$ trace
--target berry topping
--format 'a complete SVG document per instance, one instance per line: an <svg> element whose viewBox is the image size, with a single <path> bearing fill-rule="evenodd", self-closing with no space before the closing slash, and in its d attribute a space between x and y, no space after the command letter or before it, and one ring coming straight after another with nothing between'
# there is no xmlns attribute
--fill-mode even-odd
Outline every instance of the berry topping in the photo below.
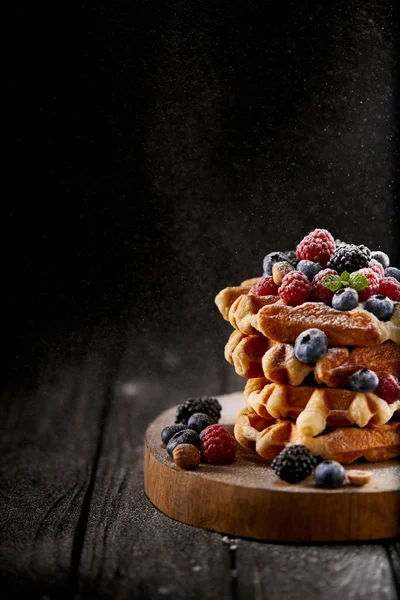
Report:
<svg viewBox="0 0 400 600"><path fill-rule="evenodd" d="M374 251L372 252L371 253L371 258L376 260L377 261L382 265L384 269L390 266L390 261L389 257L386 253L379 251Z"/></svg>
<svg viewBox="0 0 400 600"><path fill-rule="evenodd" d="M214 424L215 422L209 415L202 413L195 413L189 417L187 427L194 430L199 433L208 426Z"/></svg>
<svg viewBox="0 0 400 600"><path fill-rule="evenodd" d="M293 265L286 261L282 261L284 262L279 262L274 264L272 270L272 274L273 280L278 286L282 283L284 276L295 269Z"/></svg>
<svg viewBox="0 0 400 600"><path fill-rule="evenodd" d="M208 463L220 465L225 464L229 464L233 462L236 454L236 442L234 437L229 432L229 431L220 425L215 424L209 426L203 430L200 437L201 445L201 452L203 457Z"/></svg>
<svg viewBox="0 0 400 600"><path fill-rule="evenodd" d="M351 273L367 267L371 259L371 254L369 249L363 245L359 246L352 244L343 244L337 248L327 264L328 268L331 268L335 270L340 274L344 271Z"/></svg>
<svg viewBox="0 0 400 600"><path fill-rule="evenodd" d="M298 262L298 259L296 255L296 252L291 250L292 251L289 251L283 252L286 261L290 263L291 263L295 268Z"/></svg>
<svg viewBox="0 0 400 600"><path fill-rule="evenodd" d="M182 423L178 423L180 424L174 424L166 427L162 430L161 437L162 442L167 445L172 436L179 432L184 430L188 428L187 427L186 425Z"/></svg>
<svg viewBox="0 0 400 600"><path fill-rule="evenodd" d="M384 275L387 277L393 277L398 281L400 282L400 269L399 269L395 267L389 267L384 270Z"/></svg>
<svg viewBox="0 0 400 600"><path fill-rule="evenodd" d="M322 267L326 266L336 247L334 238L326 229L316 229L303 238L303 240L297 245L296 252L297 258L301 260L309 260L320 263Z"/></svg>
<svg viewBox="0 0 400 600"><path fill-rule="evenodd" d="M300 260L297 265L297 270L305 274L309 280L311 282L317 273L322 270L321 264L317 263L310 260Z"/></svg>
<svg viewBox="0 0 400 600"><path fill-rule="evenodd" d="M379 287L379 294L385 295L389 298L394 301L400 301L400 282L396 278L388 276L390 277L385 277L381 279Z"/></svg>
<svg viewBox="0 0 400 600"><path fill-rule="evenodd" d="M370 268L362 268L357 272L363 274L367 278L368 282L367 286L358 292L359 296L359 301L364 302L371 296L378 293L379 289L380 280L378 275Z"/></svg>
<svg viewBox="0 0 400 600"><path fill-rule="evenodd" d="M342 288L335 292L332 299L332 307L337 310L344 311L351 310L357 306L359 300L357 291L354 289L349 287Z"/></svg>
<svg viewBox="0 0 400 600"><path fill-rule="evenodd" d="M400 385L398 379L394 376L390 374L385 374L380 377L378 386L375 390L375 394L384 400L389 404L393 403L400 400Z"/></svg>
<svg viewBox="0 0 400 600"><path fill-rule="evenodd" d="M369 263L368 268L372 269L378 276L381 280L384 276L384 269L381 263L374 259L372 259Z"/></svg>
<svg viewBox="0 0 400 600"><path fill-rule="evenodd" d="M298 444L294 444L286 447L275 457L271 464L271 467L277 476L281 479L289 483L297 483L307 478L311 473L316 464L316 459L309 450L305 446Z"/></svg>
<svg viewBox="0 0 400 600"><path fill-rule="evenodd" d="M326 353L328 349L328 339L326 335L322 330L315 328L311 328L298 335L295 341L294 348L294 353L298 360L304 363L313 363L322 358Z"/></svg>
<svg viewBox="0 0 400 600"><path fill-rule="evenodd" d="M278 291L279 295L288 305L295 306L303 303L308 300L311 290L311 285L307 278L303 273L296 271L292 271L283 277L282 283Z"/></svg>
<svg viewBox="0 0 400 600"><path fill-rule="evenodd" d="M324 269L318 273L314 278L311 284L311 300L317 302L322 302L326 304L330 305L334 292L328 289L322 282L327 275L337 276L337 272L332 269Z"/></svg>
<svg viewBox="0 0 400 600"><path fill-rule="evenodd" d="M167 445L167 450L168 454L172 457L174 449L180 444L190 444L195 446L200 449L200 438L199 434L195 431L191 429L185 429L182 431L178 432L171 437Z"/></svg>
<svg viewBox="0 0 400 600"><path fill-rule="evenodd" d="M218 422L220 418L222 408L219 402L216 398L206 397L199 398L190 398L182 404L178 405L177 409L175 423L185 423L186 425L190 416L195 413L203 413L208 415L216 422Z"/></svg>
<svg viewBox="0 0 400 600"><path fill-rule="evenodd" d="M340 487L344 483L345 479L345 470L343 466L339 463L335 461L325 460L318 464L314 471L314 480L317 486L329 488L333 488Z"/></svg>
<svg viewBox="0 0 400 600"><path fill-rule="evenodd" d="M339 239L335 239L335 245L337 249L338 247L343 245L347 245L347 242L345 242Z"/></svg>
<svg viewBox="0 0 400 600"><path fill-rule="evenodd" d="M378 319L383 321L389 319L392 314L394 309L394 305L392 300L386 296L380 294L372 296L366 301L364 305L364 309L370 312L375 315Z"/></svg>
<svg viewBox="0 0 400 600"><path fill-rule="evenodd" d="M252 288L252 293L259 296L274 295L278 295L278 287L271 276L268 275L261 278L256 285Z"/></svg>
<svg viewBox="0 0 400 600"><path fill-rule="evenodd" d="M351 388L356 391L365 392L372 392L377 388L379 381L378 377L374 371L364 368L362 368L354 373L351 378Z"/></svg>
<svg viewBox="0 0 400 600"><path fill-rule="evenodd" d="M287 261L287 253L283 252L273 252L266 255L263 260L263 274L272 276L272 268L275 263Z"/></svg>

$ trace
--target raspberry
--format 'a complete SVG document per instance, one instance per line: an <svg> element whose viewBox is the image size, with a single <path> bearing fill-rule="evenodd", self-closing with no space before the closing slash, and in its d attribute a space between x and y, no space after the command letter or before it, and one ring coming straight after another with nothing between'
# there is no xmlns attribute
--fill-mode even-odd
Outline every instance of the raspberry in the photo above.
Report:
<svg viewBox="0 0 400 600"><path fill-rule="evenodd" d="M365 302L369 297L378 293L380 285L380 281L379 277L375 271L368 267L366 268L361 268L358 272L364 274L368 281L367 287L362 290L358 291L359 299L360 302Z"/></svg>
<svg viewBox="0 0 400 600"><path fill-rule="evenodd" d="M338 275L336 271L332 269L324 269L315 275L312 281L311 286L311 300L317 302L322 302L330 306L334 292L330 290L321 283L324 277L328 275Z"/></svg>
<svg viewBox="0 0 400 600"><path fill-rule="evenodd" d="M301 272L293 271L283 277L282 283L278 291L280 297L288 304L292 306L295 306L307 301L311 291L311 285L306 275Z"/></svg>
<svg viewBox="0 0 400 600"><path fill-rule="evenodd" d="M217 424L209 426L201 432L200 438L201 448L201 454L206 461L211 464L229 464L234 461L236 453L236 443L235 439L225 428Z"/></svg>
<svg viewBox="0 0 400 600"><path fill-rule="evenodd" d="M380 281L379 289L379 293L388 297L394 301L400 301L400 282L393 277L383 277Z"/></svg>
<svg viewBox="0 0 400 600"><path fill-rule="evenodd" d="M316 229L303 238L303 240L296 246L296 255L299 260L309 260L320 263L322 267L326 266L331 256L335 251L336 245L333 237L326 229Z"/></svg>
<svg viewBox="0 0 400 600"><path fill-rule="evenodd" d="M278 295L278 287L275 283L272 276L264 276L257 283L252 290L252 293L259 296L272 295Z"/></svg>
<svg viewBox="0 0 400 600"><path fill-rule="evenodd" d="M368 267L371 268L378 276L381 280L384 276L384 268L381 263L376 260L377 259L373 259L369 262Z"/></svg>
<svg viewBox="0 0 400 600"><path fill-rule="evenodd" d="M378 387L374 391L375 394L384 400L389 404L393 403L400 400L400 385L398 379L394 376L390 374L385 374L380 377Z"/></svg>

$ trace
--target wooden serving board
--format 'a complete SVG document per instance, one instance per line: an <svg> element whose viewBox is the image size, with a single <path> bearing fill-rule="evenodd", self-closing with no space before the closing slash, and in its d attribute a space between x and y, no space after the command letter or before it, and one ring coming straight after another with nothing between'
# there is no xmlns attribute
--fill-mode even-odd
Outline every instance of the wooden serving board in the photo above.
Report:
<svg viewBox="0 0 400 600"><path fill-rule="evenodd" d="M187 524L218 532L262 540L296 542L318 542L383 539L400 536L400 461L396 459L382 463L369 463L358 461L347 467L371 471L371 481L363 487L345 485L333 490L317 488L310 477L299 484L289 484L280 480L262 459L250 451L238 446L237 456L233 465L215 466L201 463L196 470L186 471L178 468L169 457L160 436L163 428L174 422L176 407L164 412L149 425L145 437L144 482L146 495L156 507L171 518ZM232 432L235 417L244 405L243 394L239 392L219 397L223 409L220 422Z"/></svg>

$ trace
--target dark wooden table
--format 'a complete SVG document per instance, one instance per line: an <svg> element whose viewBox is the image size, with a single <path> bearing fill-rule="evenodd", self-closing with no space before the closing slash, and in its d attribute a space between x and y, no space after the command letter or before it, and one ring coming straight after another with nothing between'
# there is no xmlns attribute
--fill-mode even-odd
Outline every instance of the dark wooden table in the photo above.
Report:
<svg viewBox="0 0 400 600"><path fill-rule="evenodd" d="M400 546L397 540L355 544L288 545L233 538L181 524L166 517L150 504L143 491L143 436L148 423L163 410L193 396L220 394L242 388L243 382L223 359L223 346L229 327L216 316L206 323L204 317L212 305L212 298L198 319L185 320L175 334L152 323L150 316L131 309L105 315L71 326L27 338L8 367L1 405L0 511L1 517L0 550L0 598L129 598L173 599L208 598L271 600L304 598L396 600L400 581Z"/></svg>

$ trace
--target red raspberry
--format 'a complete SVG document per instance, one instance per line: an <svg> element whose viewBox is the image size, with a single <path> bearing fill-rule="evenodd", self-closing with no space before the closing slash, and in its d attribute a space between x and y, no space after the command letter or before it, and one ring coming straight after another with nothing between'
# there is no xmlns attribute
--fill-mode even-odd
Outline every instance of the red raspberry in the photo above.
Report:
<svg viewBox="0 0 400 600"><path fill-rule="evenodd" d="M292 271L284 277L278 291L279 295L288 305L295 306L307 301L311 291L311 285L306 275L299 271Z"/></svg>
<svg viewBox="0 0 400 600"><path fill-rule="evenodd" d="M359 301L364 303L369 297L373 295L378 294L379 289L380 281L379 277L375 271L368 267L357 270L357 273L361 273L364 274L368 281L367 287L362 290L358 291Z"/></svg>
<svg viewBox="0 0 400 600"><path fill-rule="evenodd" d="M303 238L303 240L296 246L296 255L299 260L309 260L320 263L322 267L326 267L327 264L331 256L335 252L336 246L333 236L326 229L316 229Z"/></svg>
<svg viewBox="0 0 400 600"><path fill-rule="evenodd" d="M270 295L278 295L278 287L273 280L273 276L265 276L260 279L257 284L253 287L252 292L253 294L261 296Z"/></svg>
<svg viewBox="0 0 400 600"><path fill-rule="evenodd" d="M384 268L382 264L378 261L374 259L373 259L369 262L368 267L371 269L378 275L379 279L382 279L384 276Z"/></svg>
<svg viewBox="0 0 400 600"><path fill-rule="evenodd" d="M390 374L385 374L379 378L379 382L378 387L374 390L374 394L375 394L384 400L389 404L393 403L400 400L400 387L398 379L394 376Z"/></svg>
<svg viewBox="0 0 400 600"><path fill-rule="evenodd" d="M379 294L384 295L388 297L394 301L400 301L400 282L393 277L383 277L380 282L379 290Z"/></svg>
<svg viewBox="0 0 400 600"><path fill-rule="evenodd" d="M324 269L315 275L312 281L311 286L311 300L317 302L322 302L330 306L334 293L322 284L324 277L328 275L334 275L338 276L338 274L335 270L331 269Z"/></svg>
<svg viewBox="0 0 400 600"><path fill-rule="evenodd" d="M214 424L207 427L202 431L200 436L201 454L206 461L211 464L229 464L234 461L236 453L236 443L235 439L225 428L218 424Z"/></svg>

